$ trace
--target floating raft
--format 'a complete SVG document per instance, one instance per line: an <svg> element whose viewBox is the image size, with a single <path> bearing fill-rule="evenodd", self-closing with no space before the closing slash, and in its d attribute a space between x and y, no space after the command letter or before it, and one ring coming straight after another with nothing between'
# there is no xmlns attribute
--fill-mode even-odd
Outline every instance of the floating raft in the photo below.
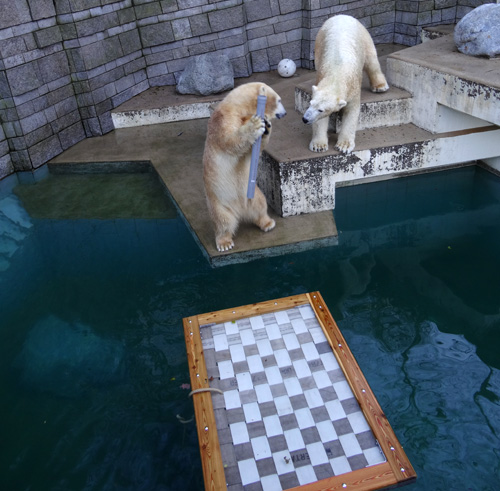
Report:
<svg viewBox="0 0 500 491"><path fill-rule="evenodd" d="M297 488L305 491L346 489L373 490L409 482L416 478L416 474L378 403L319 292L315 292L191 317L183 319L197 428L206 490L252 490L277 491Z"/></svg>

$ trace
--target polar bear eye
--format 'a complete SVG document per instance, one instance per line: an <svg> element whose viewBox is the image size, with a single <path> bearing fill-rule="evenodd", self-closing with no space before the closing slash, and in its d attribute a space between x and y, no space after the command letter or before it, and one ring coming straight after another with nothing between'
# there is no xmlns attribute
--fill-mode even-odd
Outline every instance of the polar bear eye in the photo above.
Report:
<svg viewBox="0 0 500 491"><path fill-rule="evenodd" d="M318 109L318 113L319 112L321 113L325 111L321 109Z"/></svg>

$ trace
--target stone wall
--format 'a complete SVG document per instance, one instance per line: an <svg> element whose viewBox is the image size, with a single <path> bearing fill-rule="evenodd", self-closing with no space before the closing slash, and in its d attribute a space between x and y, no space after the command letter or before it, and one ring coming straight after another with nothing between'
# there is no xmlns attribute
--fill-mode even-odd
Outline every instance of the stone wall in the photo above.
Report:
<svg viewBox="0 0 500 491"><path fill-rule="evenodd" d="M174 85L190 56L213 51L224 52L231 59L236 77L245 77L252 73L275 69L281 58L292 58L300 67L313 68L315 37L322 23L333 14L344 13L356 17L368 28L376 43L417 44L422 26L455 22L474 7L487 1L465 0L221 0L0 0L0 160L0 179L14 172L33 170L84 138L105 134L113 129L110 111L135 95L153 86Z"/></svg>

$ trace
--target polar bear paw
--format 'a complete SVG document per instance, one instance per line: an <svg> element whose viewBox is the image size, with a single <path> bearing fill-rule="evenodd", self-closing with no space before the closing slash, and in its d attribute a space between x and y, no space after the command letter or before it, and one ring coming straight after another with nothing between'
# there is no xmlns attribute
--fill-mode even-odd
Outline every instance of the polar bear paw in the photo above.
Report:
<svg viewBox="0 0 500 491"><path fill-rule="evenodd" d="M234 241L230 238L221 238L216 240L216 244L218 252L225 252L231 250L234 246Z"/></svg>
<svg viewBox="0 0 500 491"><path fill-rule="evenodd" d="M389 88L389 86L386 81L385 83L379 84L375 86L372 86L371 90L375 93L379 93L386 92Z"/></svg>
<svg viewBox="0 0 500 491"><path fill-rule="evenodd" d="M265 128L264 135L268 135L270 132L272 126L271 122L264 118Z"/></svg>
<svg viewBox="0 0 500 491"><path fill-rule="evenodd" d="M274 229L276 224L274 220L268 217L264 220L263 219L259 225L262 231L267 232L273 229Z"/></svg>
<svg viewBox="0 0 500 491"><path fill-rule="evenodd" d="M263 135L266 130L266 127L265 120L259 116L255 115L250 118L250 119L248 123L254 136L254 140L256 140Z"/></svg>
<svg viewBox="0 0 500 491"><path fill-rule="evenodd" d="M351 153L355 146L355 144L354 139L349 139L343 138L345 139L339 139L334 147L341 152L346 154Z"/></svg>
<svg viewBox="0 0 500 491"><path fill-rule="evenodd" d="M309 149L313 152L324 152L328 150L328 142L325 142L312 140L309 145Z"/></svg>

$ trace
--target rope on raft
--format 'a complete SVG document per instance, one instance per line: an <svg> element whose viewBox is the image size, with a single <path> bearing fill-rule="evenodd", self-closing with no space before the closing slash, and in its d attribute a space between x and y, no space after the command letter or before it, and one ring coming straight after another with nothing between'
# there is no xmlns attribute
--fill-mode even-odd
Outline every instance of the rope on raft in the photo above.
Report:
<svg viewBox="0 0 500 491"><path fill-rule="evenodd" d="M213 392L218 393L223 395L224 394L222 390L215 388L208 387L206 388L201 388L193 390L188 394L188 397L190 397L194 394L196 393L207 392Z"/></svg>

